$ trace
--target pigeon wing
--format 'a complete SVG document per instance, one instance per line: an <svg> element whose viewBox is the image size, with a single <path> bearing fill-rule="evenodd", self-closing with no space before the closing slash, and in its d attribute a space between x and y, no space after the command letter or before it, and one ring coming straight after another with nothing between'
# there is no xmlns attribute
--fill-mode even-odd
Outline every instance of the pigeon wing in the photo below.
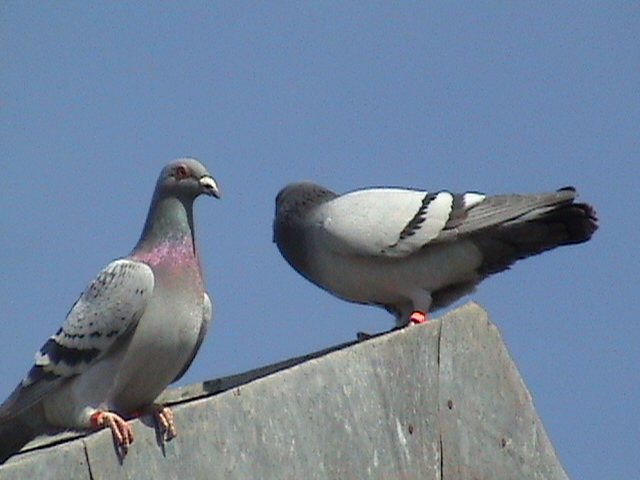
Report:
<svg viewBox="0 0 640 480"><path fill-rule="evenodd" d="M36 354L34 365L27 375L0 408L0 420L16 415L30 406L55 389L65 381L84 372L94 364L111 352L134 330L146 307L154 289L154 276L150 267L144 263L121 259L111 263L103 270L97 276L80 296L69 312L62 326L42 347Z"/></svg>
<svg viewBox="0 0 640 480"><path fill-rule="evenodd" d="M450 221L437 240L446 240L452 237L476 233L482 230L500 225L508 226L515 223L522 223L542 216L546 213L555 209L561 204L569 204L576 198L576 191L571 187L566 187L550 193L534 194L508 194L487 196L481 201L464 210L458 218Z"/></svg>
<svg viewBox="0 0 640 480"><path fill-rule="evenodd" d="M343 195L323 204L314 212L312 223L319 228L318 239L336 253L351 255L398 257L410 255L440 236L450 222L454 221L468 209L484 200L485 196L477 193L457 195L445 191L430 193L425 191L391 188L376 188L356 191Z"/></svg>

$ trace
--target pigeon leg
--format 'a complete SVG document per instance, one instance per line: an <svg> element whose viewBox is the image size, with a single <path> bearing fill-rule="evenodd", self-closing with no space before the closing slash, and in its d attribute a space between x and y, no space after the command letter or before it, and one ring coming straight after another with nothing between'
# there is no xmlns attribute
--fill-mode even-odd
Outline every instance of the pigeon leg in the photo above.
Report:
<svg viewBox="0 0 640 480"><path fill-rule="evenodd" d="M108 427L111 430L114 441L116 445L119 449L123 458L127 454L129 447L133 441L133 431L129 423L120 416L112 412L99 410L91 415L90 419L91 425L95 428L104 428Z"/></svg>
<svg viewBox="0 0 640 480"><path fill-rule="evenodd" d="M430 292L421 289L414 292L411 298L412 303L409 318L408 325L420 324L428 321L427 314L432 303L432 298Z"/></svg>

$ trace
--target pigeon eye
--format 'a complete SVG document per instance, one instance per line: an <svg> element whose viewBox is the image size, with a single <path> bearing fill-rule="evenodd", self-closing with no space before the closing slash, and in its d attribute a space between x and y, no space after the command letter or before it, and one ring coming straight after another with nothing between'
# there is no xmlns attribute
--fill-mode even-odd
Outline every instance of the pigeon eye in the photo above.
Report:
<svg viewBox="0 0 640 480"><path fill-rule="evenodd" d="M177 179L183 179L187 177L188 175L188 171L187 167L183 165L178 165L180 166L177 166L175 171L175 175Z"/></svg>

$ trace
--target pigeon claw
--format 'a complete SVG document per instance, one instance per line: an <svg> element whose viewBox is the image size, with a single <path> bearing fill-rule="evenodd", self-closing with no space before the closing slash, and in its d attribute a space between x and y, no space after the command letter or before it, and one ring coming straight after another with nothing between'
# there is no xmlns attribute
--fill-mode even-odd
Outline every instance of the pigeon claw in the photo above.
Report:
<svg viewBox="0 0 640 480"><path fill-rule="evenodd" d="M410 316L409 320L411 325L412 324L419 324L423 323L427 321L427 316L425 313L418 311L414 311Z"/></svg>
<svg viewBox="0 0 640 480"><path fill-rule="evenodd" d="M161 435L168 441L177 436L177 431L174 420L174 415L172 411L169 407L154 404L153 413Z"/></svg>
<svg viewBox="0 0 640 480"><path fill-rule="evenodd" d="M120 416L112 412L99 410L91 415L90 420L92 426L97 429L108 427L111 430L114 442L121 453L123 458L125 457L133 440L133 431L129 423Z"/></svg>
<svg viewBox="0 0 640 480"><path fill-rule="evenodd" d="M156 425L158 435L160 440L168 441L177 436L177 431L174 420L174 415L172 411L169 407L157 404L152 404L133 412L132 417L138 417L149 414L154 418Z"/></svg>

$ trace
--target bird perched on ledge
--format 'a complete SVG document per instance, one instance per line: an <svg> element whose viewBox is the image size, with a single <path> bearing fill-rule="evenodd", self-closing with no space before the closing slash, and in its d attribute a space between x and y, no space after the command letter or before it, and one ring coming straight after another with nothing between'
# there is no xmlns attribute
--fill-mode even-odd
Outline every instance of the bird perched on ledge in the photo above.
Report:
<svg viewBox="0 0 640 480"><path fill-rule="evenodd" d="M302 181L287 185L277 194L273 238L283 256L293 268L305 278L338 297L352 302L382 306L395 315L397 327L424 321L428 312L446 306L474 289L485 277L509 268L515 261L561 246L588 241L597 228L597 217L589 204L575 203L576 191L571 186L551 193L521 195L515 194L489 196L475 192L456 194L445 191L430 193L425 191L395 188L376 188L357 190L341 196L313 182Z"/></svg>
<svg viewBox="0 0 640 480"><path fill-rule="evenodd" d="M61 328L47 341L36 355L35 363L27 375L0 408L0 463L4 461L37 435L68 429L110 428L120 455L125 456L134 434L126 419L145 412L154 413L163 436L169 439L176 435L172 412L167 408L153 403L167 385L181 377L189 367L203 340L212 316L211 302L205 290L194 237L193 202L200 194L220 197L216 182L201 163L193 159L185 158L173 161L164 167L159 176L141 237L130 255L108 264L89 285L70 310Z"/></svg>

